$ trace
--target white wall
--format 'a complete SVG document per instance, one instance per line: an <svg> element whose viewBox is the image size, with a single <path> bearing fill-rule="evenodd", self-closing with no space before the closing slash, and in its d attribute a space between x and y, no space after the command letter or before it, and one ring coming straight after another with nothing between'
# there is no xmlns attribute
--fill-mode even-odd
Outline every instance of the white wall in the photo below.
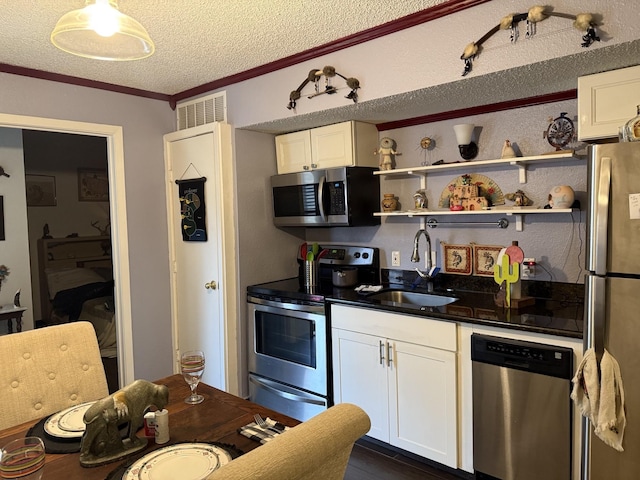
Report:
<svg viewBox="0 0 640 480"><path fill-rule="evenodd" d="M33 329L33 316L31 286L29 266L29 250L27 240L27 231L26 200L24 176L24 167L22 151L22 138L20 130L0 128L0 164L11 177L0 177L0 196L4 196L4 214L5 240L0 242L0 265L6 265L9 269L9 274L0 285L0 305L13 304L14 296L17 290L21 290L21 305L29 308L23 315L23 330ZM0 322L0 334L6 333L7 322ZM12 329L16 330L15 321Z"/></svg>
<svg viewBox="0 0 640 480"><path fill-rule="evenodd" d="M165 102L88 88L74 86L2 73L0 77L0 113L112 125L119 125L123 127L130 271L135 377L153 380L172 373L168 248L167 225L164 192L164 164L162 135L174 130L175 114Z"/></svg>

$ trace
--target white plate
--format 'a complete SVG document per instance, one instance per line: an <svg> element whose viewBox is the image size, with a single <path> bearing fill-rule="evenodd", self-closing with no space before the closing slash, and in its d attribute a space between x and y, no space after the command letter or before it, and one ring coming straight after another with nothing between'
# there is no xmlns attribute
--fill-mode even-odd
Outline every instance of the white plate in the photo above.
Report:
<svg viewBox="0 0 640 480"><path fill-rule="evenodd" d="M174 480L178 478L182 480L202 480L214 471L231 460L230 454L223 449L206 443L183 443L162 448L152 452L133 463L123 474L122 480Z"/></svg>
<svg viewBox="0 0 640 480"><path fill-rule="evenodd" d="M83 420L84 414L94 402L88 402L74 406L52 415L44 422L44 429L46 433L52 436L62 438L78 438L82 437L86 427Z"/></svg>

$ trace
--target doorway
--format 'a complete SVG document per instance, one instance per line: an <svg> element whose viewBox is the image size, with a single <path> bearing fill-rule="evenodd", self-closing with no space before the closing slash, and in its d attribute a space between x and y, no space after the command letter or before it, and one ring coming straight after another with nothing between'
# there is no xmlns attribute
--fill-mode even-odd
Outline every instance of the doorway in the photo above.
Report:
<svg viewBox="0 0 640 480"><path fill-rule="evenodd" d="M111 223L113 271L114 278L118 279L114 289L116 325L119 385L126 385L134 381L134 372L131 311L130 276L128 244L128 234L126 216L126 199L125 190L123 132L120 126L105 125L16 115L0 114L0 127L45 131L102 137L106 140L108 179L109 177L109 208L111 215Z"/></svg>

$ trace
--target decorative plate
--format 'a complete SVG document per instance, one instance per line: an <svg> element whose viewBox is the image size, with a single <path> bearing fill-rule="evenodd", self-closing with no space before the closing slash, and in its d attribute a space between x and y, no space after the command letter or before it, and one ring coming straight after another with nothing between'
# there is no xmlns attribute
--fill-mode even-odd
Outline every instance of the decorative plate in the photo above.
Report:
<svg viewBox="0 0 640 480"><path fill-rule="evenodd" d="M44 423L44 429L46 433L54 437L63 438L78 438L82 437L86 427L83 420L84 414L94 402L88 402L68 408L50 416Z"/></svg>
<svg viewBox="0 0 640 480"><path fill-rule="evenodd" d="M439 207L448 209L450 205L450 198L456 187L467 185L474 185L478 186L478 195L487 199L489 206L504 205L505 201L502 191L495 181L481 174L465 174L453 179L442 191L439 201Z"/></svg>
<svg viewBox="0 0 640 480"><path fill-rule="evenodd" d="M462 245L446 244L443 242L444 257L443 266L444 273L464 275L471 275L472 271L472 249L471 245Z"/></svg>
<svg viewBox="0 0 640 480"><path fill-rule="evenodd" d="M136 461L123 473L122 480L172 480L176 479L187 480L203 480L211 473L229 462L233 458L227 451L219 447L205 443L180 443L155 450Z"/></svg>
<svg viewBox="0 0 640 480"><path fill-rule="evenodd" d="M474 275L492 277L494 276L494 266L497 262L497 258L500 252L504 247L500 246L480 245L473 245L474 271Z"/></svg>

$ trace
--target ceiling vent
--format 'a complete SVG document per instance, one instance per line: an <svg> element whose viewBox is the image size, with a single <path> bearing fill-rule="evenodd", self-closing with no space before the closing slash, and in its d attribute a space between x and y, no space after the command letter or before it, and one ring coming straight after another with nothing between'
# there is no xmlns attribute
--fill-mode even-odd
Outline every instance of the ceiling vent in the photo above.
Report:
<svg viewBox="0 0 640 480"><path fill-rule="evenodd" d="M221 92L194 100L193 101L178 103L176 108L177 118L177 129L182 130L215 122L226 122L226 92Z"/></svg>

